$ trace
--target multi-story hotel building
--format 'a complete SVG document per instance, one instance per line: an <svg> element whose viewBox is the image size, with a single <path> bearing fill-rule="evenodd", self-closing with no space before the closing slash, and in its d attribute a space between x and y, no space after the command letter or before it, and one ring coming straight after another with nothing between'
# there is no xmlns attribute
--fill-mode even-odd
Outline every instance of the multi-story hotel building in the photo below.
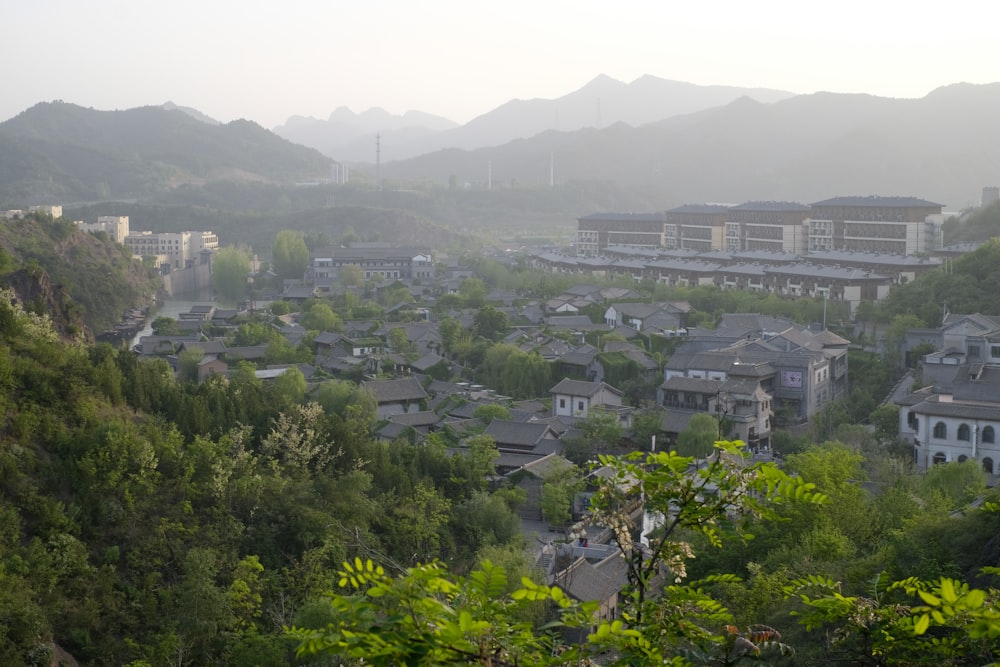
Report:
<svg viewBox="0 0 1000 667"><path fill-rule="evenodd" d="M813 251L850 251L905 255L932 251L942 246L943 205L912 197L852 196L835 198L813 203L809 224L808 250Z"/></svg>
<svg viewBox="0 0 1000 667"><path fill-rule="evenodd" d="M135 255L157 257L157 266L168 266L173 269L181 269L194 265L202 250L213 250L218 248L218 237L212 231L191 231L154 233L150 231L128 233L124 240L124 245Z"/></svg>
<svg viewBox="0 0 1000 667"><path fill-rule="evenodd" d="M666 210L666 223L664 227L664 247L668 249L689 249L701 252L725 249L725 226L730 206L717 204L690 204Z"/></svg>
<svg viewBox="0 0 1000 667"><path fill-rule="evenodd" d="M807 220L810 214L810 206L794 202L752 201L728 209L725 227L726 250L735 251L764 251L794 253L803 253L806 249Z"/></svg>
<svg viewBox="0 0 1000 667"><path fill-rule="evenodd" d="M635 247L662 248L664 244L664 228L667 217L662 213L597 213L578 218L577 255L599 255L609 245L623 245Z"/></svg>
<svg viewBox="0 0 1000 667"><path fill-rule="evenodd" d="M120 244L124 244L129 234L129 220L128 216L99 216L96 223L89 223L78 221L76 223L83 231L92 232L103 232Z"/></svg>

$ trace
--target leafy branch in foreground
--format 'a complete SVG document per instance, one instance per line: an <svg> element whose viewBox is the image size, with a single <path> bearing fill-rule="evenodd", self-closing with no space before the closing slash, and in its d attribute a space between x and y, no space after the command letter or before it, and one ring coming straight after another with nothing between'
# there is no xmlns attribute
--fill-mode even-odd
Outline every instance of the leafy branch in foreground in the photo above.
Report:
<svg viewBox="0 0 1000 667"><path fill-rule="evenodd" d="M339 570L339 587L350 592L329 595L333 619L323 628L290 628L288 634L299 641L298 655L333 654L375 665L487 664L496 667L519 664L545 665L565 663L570 654L554 635L544 632L565 625L579 627L588 624L597 604L572 602L561 590L523 580L524 587L507 596L507 577L502 568L486 561L466 577L451 577L443 566L438 562L408 568L401 576L393 577L371 561L358 559ZM519 620L516 608L547 600L559 607L560 619L536 633L530 622Z"/></svg>

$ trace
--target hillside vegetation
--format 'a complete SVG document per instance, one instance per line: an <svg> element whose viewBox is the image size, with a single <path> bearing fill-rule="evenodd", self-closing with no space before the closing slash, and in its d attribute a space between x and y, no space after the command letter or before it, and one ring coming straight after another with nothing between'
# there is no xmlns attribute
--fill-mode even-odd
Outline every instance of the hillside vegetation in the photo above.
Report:
<svg viewBox="0 0 1000 667"><path fill-rule="evenodd" d="M4 156L0 170L0 200L15 206L40 203L146 198L186 183L198 184L218 180L279 182L284 183L328 177L330 160L312 149L290 143L250 121L241 120L222 125L203 124L182 111L148 107L117 111L100 111L62 102L41 103L0 125L0 151Z"/></svg>
<svg viewBox="0 0 1000 667"><path fill-rule="evenodd" d="M31 214L21 219L0 221L0 249L5 257L5 272L24 266L38 275L45 274L45 283L56 287L72 301L70 311L95 335L119 322L128 308L150 304L159 289L159 278L134 259L124 247L103 234L92 234L81 231L72 223L40 214ZM14 286L27 284L22 280L0 275L0 282ZM24 301L34 301L38 295L31 295ZM61 320L67 316L57 316Z"/></svg>

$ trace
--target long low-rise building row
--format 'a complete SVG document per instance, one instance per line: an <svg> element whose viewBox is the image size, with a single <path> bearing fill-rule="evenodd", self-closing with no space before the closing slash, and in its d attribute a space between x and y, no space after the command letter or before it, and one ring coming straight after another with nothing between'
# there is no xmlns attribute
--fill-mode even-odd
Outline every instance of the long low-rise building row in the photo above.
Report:
<svg viewBox="0 0 1000 667"><path fill-rule="evenodd" d="M637 282L646 280L673 286L706 286L764 292L793 297L821 297L849 303L852 311L863 301L877 302L885 298L893 285L910 281L922 273L940 266L940 261L935 259L861 253L823 252L800 255L790 253L732 252L655 251L630 248L612 248L607 256L579 257L552 251L535 252L528 257L534 267L551 272L612 277L628 276Z"/></svg>
<svg viewBox="0 0 1000 667"><path fill-rule="evenodd" d="M942 247L943 205L913 197L852 196L832 198L808 205L795 202L773 201L752 201L737 205L711 204L688 204L660 213L594 213L578 219L576 253L585 257L602 254L610 245L626 245L645 248L688 249L693 250L766 251L800 253L815 251L853 251L903 255L929 252Z"/></svg>

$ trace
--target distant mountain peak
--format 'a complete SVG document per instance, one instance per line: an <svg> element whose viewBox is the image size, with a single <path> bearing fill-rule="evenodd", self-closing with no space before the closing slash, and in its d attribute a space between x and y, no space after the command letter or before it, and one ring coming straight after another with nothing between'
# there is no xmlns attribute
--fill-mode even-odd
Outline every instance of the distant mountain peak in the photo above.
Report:
<svg viewBox="0 0 1000 667"><path fill-rule="evenodd" d="M170 111L175 110L180 111L201 122L211 125L220 125L220 122L212 118L193 108L178 105L171 101L167 101L159 106L159 108Z"/></svg>

